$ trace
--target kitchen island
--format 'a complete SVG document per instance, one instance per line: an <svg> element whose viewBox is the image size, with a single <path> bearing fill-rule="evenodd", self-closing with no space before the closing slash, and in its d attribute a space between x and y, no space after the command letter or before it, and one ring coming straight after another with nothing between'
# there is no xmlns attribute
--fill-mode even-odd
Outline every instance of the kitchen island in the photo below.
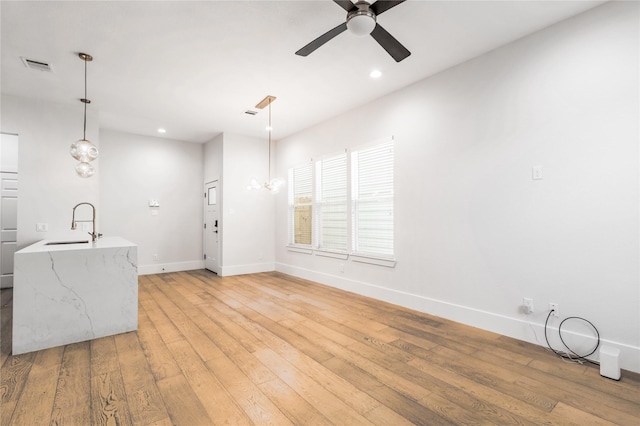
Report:
<svg viewBox="0 0 640 426"><path fill-rule="evenodd" d="M13 318L13 355L97 338L132 331L138 329L138 296L137 245L119 237L105 237L96 241L41 241L16 252L14 257Z"/></svg>

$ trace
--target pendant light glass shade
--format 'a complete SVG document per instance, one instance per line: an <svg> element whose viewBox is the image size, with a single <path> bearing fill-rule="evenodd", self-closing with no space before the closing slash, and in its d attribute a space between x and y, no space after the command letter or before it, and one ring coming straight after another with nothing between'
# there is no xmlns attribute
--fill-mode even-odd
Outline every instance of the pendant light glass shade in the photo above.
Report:
<svg viewBox="0 0 640 426"><path fill-rule="evenodd" d="M98 156L98 150L96 146L90 141L86 139L82 139L73 143L70 148L70 153L72 157L82 162L89 162L95 160Z"/></svg>
<svg viewBox="0 0 640 426"><path fill-rule="evenodd" d="M79 162L75 167L76 172L80 177L84 178L88 178L94 175L96 171L96 170L93 165L87 162Z"/></svg>

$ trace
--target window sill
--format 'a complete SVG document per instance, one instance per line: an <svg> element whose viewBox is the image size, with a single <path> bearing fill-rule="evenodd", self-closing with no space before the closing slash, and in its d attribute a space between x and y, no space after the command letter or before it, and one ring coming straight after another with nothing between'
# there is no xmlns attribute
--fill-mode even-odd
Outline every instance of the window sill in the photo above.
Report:
<svg viewBox="0 0 640 426"><path fill-rule="evenodd" d="M384 258L372 257L368 256L351 254L350 259L355 262L371 264L381 266L392 268L395 268L396 263L395 259Z"/></svg>
<svg viewBox="0 0 640 426"><path fill-rule="evenodd" d="M332 258L345 260L349 258L349 254L345 252L338 252L323 250L316 250L315 249L314 254L318 256L328 257Z"/></svg>
<svg viewBox="0 0 640 426"><path fill-rule="evenodd" d="M294 246L288 246L286 247L289 252L293 252L297 253L308 254L310 255L313 254L313 250L311 248L307 248Z"/></svg>

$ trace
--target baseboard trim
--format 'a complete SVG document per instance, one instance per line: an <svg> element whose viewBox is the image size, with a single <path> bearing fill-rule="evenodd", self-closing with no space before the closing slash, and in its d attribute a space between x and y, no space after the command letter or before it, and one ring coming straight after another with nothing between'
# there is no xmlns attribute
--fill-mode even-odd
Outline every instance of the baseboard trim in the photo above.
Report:
<svg viewBox="0 0 640 426"><path fill-rule="evenodd" d="M282 263L275 263L275 270L287 274L387 302L489 331L542 346L546 346L544 339L544 321L546 317L543 312L533 317L522 314L518 317L511 317L413 294L400 291L338 276L319 272ZM620 349L620 367L625 370L640 374L640 348L623 343L601 339L601 345L605 344ZM554 348L558 349L562 347L558 337L557 326L549 326L550 342ZM586 345L595 344L595 339L590 336L584 336L569 332L563 329L563 334L577 336L581 339L594 340ZM599 360L597 351L591 358L595 361Z"/></svg>
<svg viewBox="0 0 640 426"><path fill-rule="evenodd" d="M191 270L204 269L204 261L199 260L197 261L192 261L169 263L161 264L139 265L138 268L138 275L159 274L164 273L186 271Z"/></svg>
<svg viewBox="0 0 640 426"><path fill-rule="evenodd" d="M246 264L242 265L220 266L220 276L231 276L274 271L275 269L275 264L272 262L265 262L267 263Z"/></svg>

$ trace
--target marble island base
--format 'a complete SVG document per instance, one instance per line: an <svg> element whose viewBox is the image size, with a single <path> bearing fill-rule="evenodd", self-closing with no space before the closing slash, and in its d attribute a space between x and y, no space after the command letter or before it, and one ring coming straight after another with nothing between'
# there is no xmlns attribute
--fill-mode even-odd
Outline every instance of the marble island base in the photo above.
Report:
<svg viewBox="0 0 640 426"><path fill-rule="evenodd" d="M118 237L106 237L94 243L68 244L53 244L47 241L40 241L15 253L14 260L13 317L13 351L14 355L136 330L138 326L138 296L137 245Z"/></svg>

